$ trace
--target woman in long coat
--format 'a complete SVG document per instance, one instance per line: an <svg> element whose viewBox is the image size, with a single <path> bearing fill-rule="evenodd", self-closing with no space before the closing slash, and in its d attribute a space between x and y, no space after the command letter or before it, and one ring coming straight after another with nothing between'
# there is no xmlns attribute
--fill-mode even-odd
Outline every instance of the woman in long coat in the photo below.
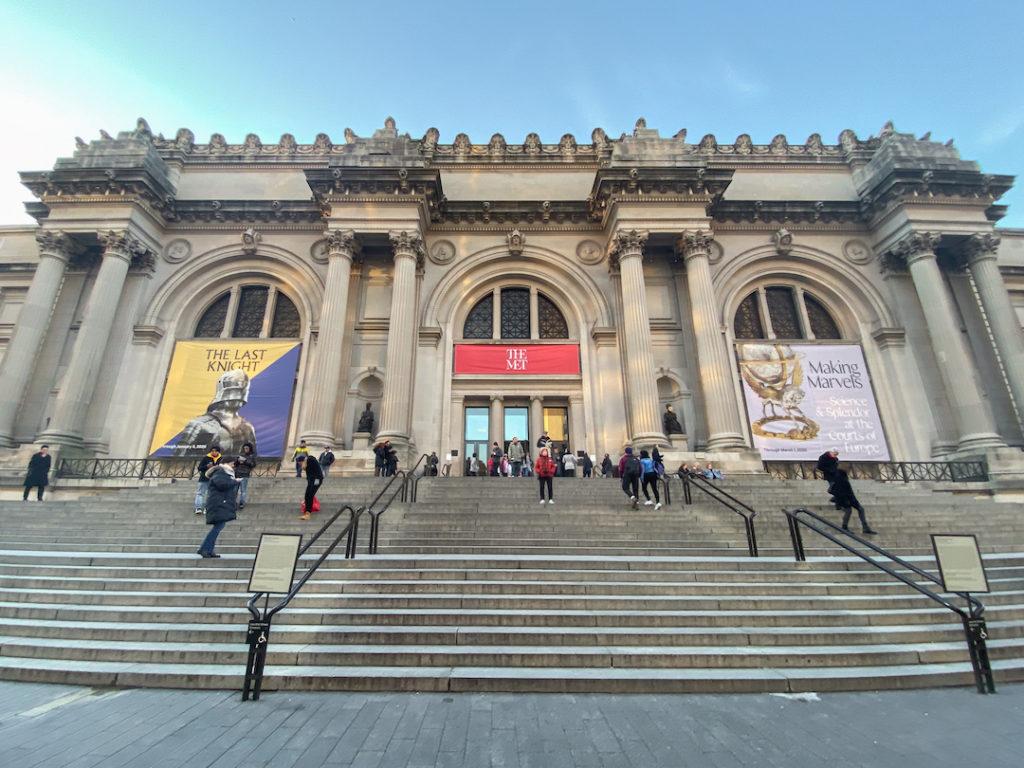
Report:
<svg viewBox="0 0 1024 768"><path fill-rule="evenodd" d="M197 552L202 558L217 558L221 556L214 553L214 547L218 536L228 522L237 519L237 491L240 484L235 478L233 464L218 464L208 469L209 481L209 488L205 510L206 522L211 528Z"/></svg>

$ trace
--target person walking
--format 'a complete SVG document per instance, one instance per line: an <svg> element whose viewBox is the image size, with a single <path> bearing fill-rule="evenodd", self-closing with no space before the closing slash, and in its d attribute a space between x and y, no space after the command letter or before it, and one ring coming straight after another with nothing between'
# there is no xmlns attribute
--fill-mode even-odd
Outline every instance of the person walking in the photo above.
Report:
<svg viewBox="0 0 1024 768"><path fill-rule="evenodd" d="M303 514L299 518L303 520L309 520L312 513L315 496L322 484L324 476L318 460L314 457L310 455L306 457L305 466L305 471L307 482L304 498Z"/></svg>
<svg viewBox="0 0 1024 768"><path fill-rule="evenodd" d="M577 460L574 454L567 449L562 456L563 477L575 477L577 464Z"/></svg>
<svg viewBox="0 0 1024 768"><path fill-rule="evenodd" d="M607 452L601 462L601 473L603 478L610 478L612 475L614 466L609 454Z"/></svg>
<svg viewBox="0 0 1024 768"><path fill-rule="evenodd" d="M383 447L384 465L384 474L389 477L393 476L397 473L398 457L397 451L394 449L389 440L385 440Z"/></svg>
<svg viewBox="0 0 1024 768"><path fill-rule="evenodd" d="M542 448L539 455L534 464L534 471L539 481L540 504L545 504L545 487L547 490L547 504L554 504L553 493L553 478L555 474L556 468L555 464L547 448Z"/></svg>
<svg viewBox="0 0 1024 768"><path fill-rule="evenodd" d="M228 463L215 463L207 469L209 487L207 496L205 513L207 525L212 526L197 551L202 558L219 558L214 549L218 536L229 521L237 519L237 503L236 499L239 483L235 476L235 466Z"/></svg>
<svg viewBox="0 0 1024 768"><path fill-rule="evenodd" d="M433 450L426 460L423 472L423 476L437 477L438 473L438 468L439 458L434 450Z"/></svg>
<svg viewBox="0 0 1024 768"><path fill-rule="evenodd" d="M638 505L639 483L642 472L642 466L631 445L627 446L624 453L619 462L618 470L621 481L622 489L629 498L633 508L636 509Z"/></svg>
<svg viewBox="0 0 1024 768"><path fill-rule="evenodd" d="M665 475L665 468L663 458L657 446L654 446L651 453L651 458L653 462L655 471L658 475L660 477Z"/></svg>
<svg viewBox="0 0 1024 768"><path fill-rule="evenodd" d="M501 465L501 460L504 454L497 441L492 443L492 446L489 465L489 473L492 477L500 475Z"/></svg>
<svg viewBox="0 0 1024 768"><path fill-rule="evenodd" d="M508 448L508 458L511 463L512 477L518 477L521 475L525 450L523 444L514 436Z"/></svg>
<svg viewBox="0 0 1024 768"><path fill-rule="evenodd" d="M661 508L660 497L658 487L659 475L653 457L649 455L647 450L641 450L640 455L640 460L642 475L642 488L645 499L644 505L649 507L652 503L648 489L653 490L655 507L655 511Z"/></svg>
<svg viewBox="0 0 1024 768"><path fill-rule="evenodd" d="M329 472L330 468L335 462L335 456L330 446L325 446L323 451L318 458L319 463L323 472L325 479Z"/></svg>
<svg viewBox="0 0 1024 768"><path fill-rule="evenodd" d="M24 482L23 501L27 501L31 489L35 487L37 500L42 502L45 488L48 484L48 477L52 461L52 457L48 454L49 446L44 443L39 450L30 457Z"/></svg>
<svg viewBox="0 0 1024 768"><path fill-rule="evenodd" d="M305 440L301 440L299 445L295 449L293 453L292 459L295 463L296 477L301 477L305 462L306 457L309 455L309 449Z"/></svg>
<svg viewBox="0 0 1024 768"><path fill-rule="evenodd" d="M592 478L594 465L593 461L588 453L585 453L582 462L583 478Z"/></svg>
<svg viewBox="0 0 1024 768"><path fill-rule="evenodd" d="M384 445L382 442L376 444L373 449L374 457L374 477L380 477L385 475L385 456Z"/></svg>
<svg viewBox="0 0 1024 768"><path fill-rule="evenodd" d="M207 496L209 488L209 479L207 475L208 470L213 466L219 463L222 457L219 445L213 445L210 450L198 463L196 470L198 474L195 498L195 515L202 515L205 511Z"/></svg>
<svg viewBox="0 0 1024 768"><path fill-rule="evenodd" d="M235 477L239 482L238 505L239 510L244 509L248 500L248 485L251 474L256 465L256 458L252 443L247 442L243 444L240 455L234 460L234 473Z"/></svg>
<svg viewBox="0 0 1024 768"><path fill-rule="evenodd" d="M817 462L816 469L822 473L823 479L828 483L828 494L833 495L833 487L836 474L839 469L838 449L832 448L820 455ZM833 502L838 510L839 505Z"/></svg>
<svg viewBox="0 0 1024 768"><path fill-rule="evenodd" d="M834 474L831 492L835 506L844 512L842 526L843 530L849 530L848 525L853 509L857 510L863 534L874 535L878 532L873 530L867 522L864 509L855 495L845 470L837 469Z"/></svg>

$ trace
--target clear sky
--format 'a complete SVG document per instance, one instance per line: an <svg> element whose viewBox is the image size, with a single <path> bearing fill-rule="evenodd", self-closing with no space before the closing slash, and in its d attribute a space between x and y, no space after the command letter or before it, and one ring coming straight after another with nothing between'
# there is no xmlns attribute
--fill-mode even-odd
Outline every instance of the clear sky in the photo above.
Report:
<svg viewBox="0 0 1024 768"><path fill-rule="evenodd" d="M848 126L865 138L892 118L898 130L954 139L962 154L990 173L1024 174L1024 88L1021 66L1024 2L962 2L894 0L791 2L645 1L387 2L195 2L0 0L0 224L30 223L21 205L31 195L17 182L16 171L50 168L56 157L71 155L76 134L87 139L132 128L138 115L146 117L154 131L172 136L179 127L191 127L200 143L217 131L236 144L252 131L270 144L286 131L305 143L322 131L341 143L345 126L367 136L393 114L400 130L418 137L435 125L446 142L462 131L480 144L499 131L512 143L533 131L552 144L568 131L585 142L596 125L613 137L631 129L639 116L668 136L685 127L694 142L709 131L725 142L744 132L763 144L782 131L795 143L818 131L829 144ZM1024 227L1024 179L1001 200L1012 208L1002 225Z"/></svg>

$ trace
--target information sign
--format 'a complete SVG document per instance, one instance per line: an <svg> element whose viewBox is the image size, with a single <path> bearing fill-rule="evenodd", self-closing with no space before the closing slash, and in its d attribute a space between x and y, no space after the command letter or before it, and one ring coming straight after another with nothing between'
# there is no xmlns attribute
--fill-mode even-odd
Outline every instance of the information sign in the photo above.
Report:
<svg viewBox="0 0 1024 768"><path fill-rule="evenodd" d="M931 534L933 548L945 590L951 592L986 593L990 591L976 537L972 534Z"/></svg>
<svg viewBox="0 0 1024 768"><path fill-rule="evenodd" d="M286 594L291 590L302 536L298 534L286 534L262 533L249 580L249 591L277 594Z"/></svg>

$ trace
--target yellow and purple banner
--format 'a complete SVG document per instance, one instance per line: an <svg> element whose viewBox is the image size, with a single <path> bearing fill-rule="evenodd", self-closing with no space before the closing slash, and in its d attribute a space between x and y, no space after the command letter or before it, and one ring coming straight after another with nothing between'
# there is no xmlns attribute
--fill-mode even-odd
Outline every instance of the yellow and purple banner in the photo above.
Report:
<svg viewBox="0 0 1024 768"><path fill-rule="evenodd" d="M238 454L245 442L253 443L257 455L271 458L283 455L301 347L300 343L256 340L176 341L150 450L151 457L196 457L204 455L216 444L227 455Z"/></svg>

